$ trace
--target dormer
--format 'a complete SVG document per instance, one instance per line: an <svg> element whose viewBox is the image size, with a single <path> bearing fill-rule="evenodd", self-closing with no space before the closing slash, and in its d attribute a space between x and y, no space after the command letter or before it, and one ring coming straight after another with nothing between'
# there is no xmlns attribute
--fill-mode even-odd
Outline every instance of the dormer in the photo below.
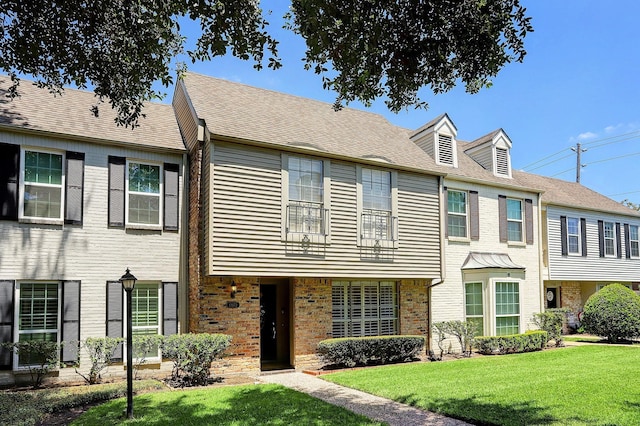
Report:
<svg viewBox="0 0 640 426"><path fill-rule="evenodd" d="M510 151L512 144L511 140L501 128L491 133L480 138L473 142L469 143L464 152L484 168L491 171L496 176L501 177L512 178L511 170Z"/></svg>
<svg viewBox="0 0 640 426"><path fill-rule="evenodd" d="M454 167L458 167L456 141L457 129L447 114L443 114L415 131L411 136L411 140L434 159L437 164L447 166Z"/></svg>

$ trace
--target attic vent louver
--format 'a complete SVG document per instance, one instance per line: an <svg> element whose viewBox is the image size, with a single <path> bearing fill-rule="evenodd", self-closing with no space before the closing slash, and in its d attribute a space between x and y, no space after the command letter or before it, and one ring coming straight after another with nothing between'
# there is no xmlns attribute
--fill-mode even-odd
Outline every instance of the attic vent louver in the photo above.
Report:
<svg viewBox="0 0 640 426"><path fill-rule="evenodd" d="M496 173L502 175L509 176L508 154L506 149L502 148L496 148Z"/></svg>
<svg viewBox="0 0 640 426"><path fill-rule="evenodd" d="M445 135L438 135L438 162L442 164L452 165L454 164L453 149L452 137Z"/></svg>

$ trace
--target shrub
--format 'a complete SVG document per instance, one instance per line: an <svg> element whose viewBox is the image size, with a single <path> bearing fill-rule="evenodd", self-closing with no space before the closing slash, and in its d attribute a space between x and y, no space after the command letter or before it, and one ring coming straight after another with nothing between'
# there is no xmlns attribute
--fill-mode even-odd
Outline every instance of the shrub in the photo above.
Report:
<svg viewBox="0 0 640 426"><path fill-rule="evenodd" d="M220 357L229 346L231 341L231 336L223 334L214 334L200 333L196 334L188 333L190 334L173 335L165 337L161 345L163 357L173 361L173 366L171 380L174 384L178 384L184 386L205 385L209 383L210 379L210 371L211 363L216 359Z"/></svg>
<svg viewBox="0 0 640 426"><path fill-rule="evenodd" d="M484 336L476 338L475 345L479 352L486 355L516 353L528 352L542 350L548 340L548 336L547 331L537 330L535 331L529 331L523 334L500 336Z"/></svg>
<svg viewBox="0 0 640 426"><path fill-rule="evenodd" d="M471 354L476 333L477 325L471 322L454 320L455 321L439 322L433 323L433 328L438 334L438 345L441 351L440 356L442 357L443 350L442 343L445 335L452 335L458 340L463 356L469 357Z"/></svg>
<svg viewBox="0 0 640 426"><path fill-rule="evenodd" d="M551 340L555 340L555 346L558 347L563 346L562 332L563 324L566 315L569 311L565 308L561 308L557 309L549 309L543 312L534 314L532 320L535 325L542 330L547 332L548 334L546 345Z"/></svg>
<svg viewBox="0 0 640 426"><path fill-rule="evenodd" d="M59 355L60 349L60 345L56 342L37 340L26 341L2 344L8 349L15 351L20 360L21 364L26 365L31 377L31 384L34 389L40 387L47 374L58 366Z"/></svg>
<svg viewBox="0 0 640 426"><path fill-rule="evenodd" d="M630 289L620 284L610 284L591 296L585 304L582 318L582 322L585 332L605 337L611 343L616 343L619 339L635 337L640 335L640 298Z"/></svg>
<svg viewBox="0 0 640 426"><path fill-rule="evenodd" d="M81 374L76 368L76 373L80 375L90 385L98 383L101 381L101 372L109 366L112 362L113 356L116 348L124 340L120 338L104 337L98 338L90 337L81 342L81 347L88 355L90 359L91 365L88 375Z"/></svg>
<svg viewBox="0 0 640 426"><path fill-rule="evenodd" d="M133 370L134 378L137 380L140 367L146 363L148 356L157 357L158 350L162 341L162 336L155 334L151 335L136 335L132 336L133 342Z"/></svg>
<svg viewBox="0 0 640 426"><path fill-rule="evenodd" d="M381 364L414 360L419 354L425 345L425 338L421 336L373 336L369 337L341 338L322 340L318 345L317 350L319 355L327 364L339 366L353 367L357 365L366 365L373 362Z"/></svg>

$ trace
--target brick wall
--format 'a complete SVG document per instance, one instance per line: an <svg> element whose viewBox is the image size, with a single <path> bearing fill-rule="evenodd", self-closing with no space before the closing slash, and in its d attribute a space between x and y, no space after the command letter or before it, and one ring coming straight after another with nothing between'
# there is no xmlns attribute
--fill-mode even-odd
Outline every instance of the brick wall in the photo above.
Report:
<svg viewBox="0 0 640 426"><path fill-rule="evenodd" d="M568 333L570 328L576 327L579 321L578 318L578 313L583 310L583 304L581 292L581 282L561 282L561 307L570 309L570 312L567 316L567 320L563 332Z"/></svg>
<svg viewBox="0 0 640 426"><path fill-rule="evenodd" d="M402 280L400 283L399 300L400 314L400 329L398 333L408 335L420 335L426 338L428 334L429 308L427 281L423 280Z"/></svg>
<svg viewBox="0 0 640 426"><path fill-rule="evenodd" d="M202 153L197 144L189 153L190 158L189 169L189 208L188 231L188 310L188 327L187 331L197 331L198 327L198 317L200 310L199 304L200 296L200 279L203 275L201 265L202 254L201 240L202 231L200 226L202 218L200 201L201 193L200 183L201 179Z"/></svg>
<svg viewBox="0 0 640 426"><path fill-rule="evenodd" d="M332 337L332 322L331 318L332 308L331 280L314 278L294 278L293 283L293 293L294 337L294 358L293 362L297 368L304 368L314 366L319 362L315 354L318 342Z"/></svg>

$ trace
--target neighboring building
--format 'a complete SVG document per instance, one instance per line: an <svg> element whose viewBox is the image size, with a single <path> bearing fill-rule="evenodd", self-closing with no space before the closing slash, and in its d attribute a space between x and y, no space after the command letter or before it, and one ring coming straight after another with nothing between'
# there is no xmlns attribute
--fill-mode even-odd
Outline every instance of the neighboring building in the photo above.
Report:
<svg viewBox="0 0 640 426"><path fill-rule="evenodd" d="M233 335L232 356L224 366L254 370L302 366L315 361L317 342L331 337L405 334L429 336L429 287L440 281L441 259L440 222L441 166L409 140L408 131L394 126L377 114L348 109L337 112L328 104L189 73L177 86L173 103L190 156L190 191L189 330L195 332L221 332Z"/></svg>
<svg viewBox="0 0 640 426"><path fill-rule="evenodd" d="M523 174L528 181L544 190L542 197L542 216L544 254L542 266L546 308L569 308L568 329L575 329L579 324L579 316L588 298L605 285L612 283L622 283L637 292L640 279L640 239L639 235L640 213L587 188L581 184L530 174Z"/></svg>
<svg viewBox="0 0 640 426"><path fill-rule="evenodd" d="M118 280L128 266L138 279L134 293L134 333L178 333L178 288L183 282L180 272L183 221L186 217L181 198L185 192L183 176L186 154L172 109L169 105L149 104L144 111L147 117L140 120L140 127L134 130L116 126L109 105L102 105L99 118L89 112L97 100L91 93L68 89L62 96L54 96L24 80L19 87L20 97L12 100L4 96L10 83L7 77L0 78L0 343L44 339L65 343L61 352L61 362L72 364L78 360L78 341L88 337L123 336L124 293ZM0 349L0 374L0 383L11 383L25 362L5 349ZM58 375L79 379L72 368L61 368ZM89 368L88 360L80 357L80 371Z"/></svg>
<svg viewBox="0 0 640 426"><path fill-rule="evenodd" d="M520 333L535 327L531 322L532 315L541 311L539 208L539 190L533 189L530 183L518 173L511 170L510 152L512 143L504 131L498 130L470 143L457 140L457 128L446 114L435 119L414 133L411 138L438 163L448 167L444 183L443 217L446 224L444 231L445 271L442 284L433 287L431 303L431 322L466 320L476 322L478 335L502 335ZM450 339L444 342L444 347L457 349L458 343ZM437 342L434 338L430 347L437 351Z"/></svg>

